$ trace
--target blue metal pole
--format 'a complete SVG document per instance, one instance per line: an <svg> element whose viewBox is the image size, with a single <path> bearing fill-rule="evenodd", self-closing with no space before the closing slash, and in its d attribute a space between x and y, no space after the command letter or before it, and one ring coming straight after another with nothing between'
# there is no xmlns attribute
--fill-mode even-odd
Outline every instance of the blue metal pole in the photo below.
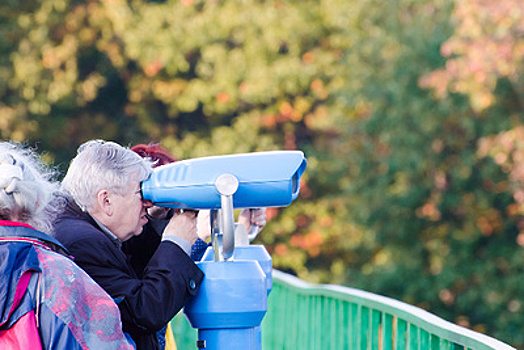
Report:
<svg viewBox="0 0 524 350"><path fill-rule="evenodd" d="M205 275L198 294L187 303L184 310L193 328L198 328L197 347L202 349L223 350L255 350L260 348L260 341L256 328L260 326L262 320L267 310L267 290L266 277L259 264L253 260L242 260L240 261L226 261L214 262L204 261L197 263Z"/></svg>
<svg viewBox="0 0 524 350"><path fill-rule="evenodd" d="M266 248L262 245L250 245L246 246L236 246L233 255L233 261L244 260L252 260L257 261L265 274L267 294L268 297L272 289L272 259ZM257 341L252 349L261 350L262 348L262 340L261 325L255 327L255 333ZM210 246L206 251L202 258L202 261L213 261L214 257L213 249Z"/></svg>

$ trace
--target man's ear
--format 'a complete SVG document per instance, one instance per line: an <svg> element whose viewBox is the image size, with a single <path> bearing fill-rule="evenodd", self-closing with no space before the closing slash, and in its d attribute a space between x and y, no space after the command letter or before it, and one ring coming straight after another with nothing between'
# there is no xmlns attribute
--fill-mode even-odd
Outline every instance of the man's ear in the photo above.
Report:
<svg viewBox="0 0 524 350"><path fill-rule="evenodd" d="M110 194L107 190L103 189L97 193L97 203L100 210L103 213L107 216L112 216L113 214L114 209L112 205L112 202Z"/></svg>

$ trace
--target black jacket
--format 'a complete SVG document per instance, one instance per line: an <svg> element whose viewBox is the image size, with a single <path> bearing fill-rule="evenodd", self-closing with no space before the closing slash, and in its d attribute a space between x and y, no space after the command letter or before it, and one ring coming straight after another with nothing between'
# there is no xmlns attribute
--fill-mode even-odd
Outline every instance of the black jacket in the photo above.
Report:
<svg viewBox="0 0 524 350"><path fill-rule="evenodd" d="M159 348L156 332L166 325L186 303L189 297L196 294L204 276L202 272L180 247L174 243L167 241L161 242L145 268L142 276L139 278L120 247L120 242L109 237L87 213L81 211L71 200L55 224L55 236L69 251L77 263L117 301L121 313L124 331L129 333L136 343L138 350L155 350Z"/></svg>
<svg viewBox="0 0 524 350"><path fill-rule="evenodd" d="M154 254L161 242L162 233L169 222L169 219L165 220L155 220L149 219L149 222L144 226L143 231L139 236L135 236L122 243L122 250L126 255L130 264L136 272L141 277L149 261ZM200 261L204 254L207 248L211 246L211 243L207 243L199 238L196 241L191 247L191 252L190 256L193 261Z"/></svg>
<svg viewBox="0 0 524 350"><path fill-rule="evenodd" d="M139 236L135 236L122 243L122 251L126 254L128 261L139 277L142 276L150 260L160 245L162 233L169 220L153 221L149 218L149 222L144 226L143 231Z"/></svg>

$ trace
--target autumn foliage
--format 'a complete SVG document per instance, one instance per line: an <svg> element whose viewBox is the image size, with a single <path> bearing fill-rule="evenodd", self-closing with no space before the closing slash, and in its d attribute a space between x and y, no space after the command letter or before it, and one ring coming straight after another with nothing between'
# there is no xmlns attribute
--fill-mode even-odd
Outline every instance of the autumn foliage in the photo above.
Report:
<svg viewBox="0 0 524 350"><path fill-rule="evenodd" d="M524 106L524 2L511 0L421 0L417 1L339 0L86 0L5 0L0 3L0 131L2 138L28 142L40 150L49 162L64 170L79 144L90 138L112 139L126 145L159 141L179 158L280 149L301 149L308 157L308 167L302 179L300 196L290 207L268 209L268 224L258 239L272 254L274 266L312 282L343 284L386 295L427 309L442 317L523 348L524 284L520 282L524 264Z"/></svg>

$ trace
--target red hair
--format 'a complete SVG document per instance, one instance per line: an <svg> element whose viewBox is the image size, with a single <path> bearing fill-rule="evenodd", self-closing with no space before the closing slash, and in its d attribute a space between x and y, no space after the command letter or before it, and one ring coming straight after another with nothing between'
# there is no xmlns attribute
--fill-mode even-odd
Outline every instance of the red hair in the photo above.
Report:
<svg viewBox="0 0 524 350"><path fill-rule="evenodd" d="M153 162L153 167L155 167L175 162L178 160L165 148L158 144L152 143L147 144L149 145L141 144L137 144L130 149L139 155L144 158L148 158L149 160Z"/></svg>

